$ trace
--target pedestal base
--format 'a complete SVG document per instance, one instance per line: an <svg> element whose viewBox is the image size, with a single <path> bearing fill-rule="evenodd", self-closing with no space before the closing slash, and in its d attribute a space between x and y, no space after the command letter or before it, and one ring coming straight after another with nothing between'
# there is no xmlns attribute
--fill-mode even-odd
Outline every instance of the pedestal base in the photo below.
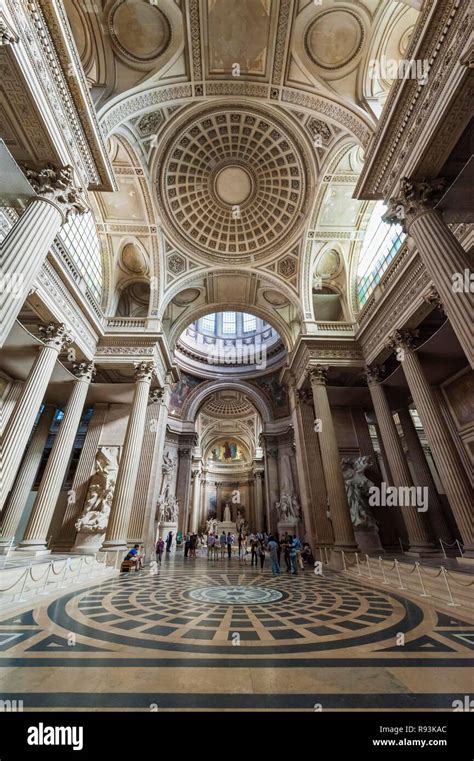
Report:
<svg viewBox="0 0 474 761"><path fill-rule="evenodd" d="M78 554L95 555L102 547L105 536L105 532L96 533L86 532L83 531L78 533L74 545L70 551L73 554Z"/></svg>
<svg viewBox="0 0 474 761"><path fill-rule="evenodd" d="M43 546L34 546L28 547L30 546L18 546L15 551L15 553L20 553L25 556L38 557L47 556L51 554L51 550L50 550Z"/></svg>
<svg viewBox="0 0 474 761"><path fill-rule="evenodd" d="M178 529L178 522L161 522L158 527L158 538L162 538L165 542L165 553L166 551L166 540L170 531L172 532L173 538L170 550L173 553L176 549L176 537Z"/></svg>
<svg viewBox="0 0 474 761"><path fill-rule="evenodd" d="M280 538L288 534L293 537L294 536L300 538L299 534L300 534L299 530L300 528L298 519L294 518L295 519L289 519L285 521L278 521L277 526L278 534Z"/></svg>
<svg viewBox="0 0 474 761"><path fill-rule="evenodd" d="M381 544L379 534L377 531L363 530L354 528L354 536L362 554L380 553L384 553L385 551Z"/></svg>

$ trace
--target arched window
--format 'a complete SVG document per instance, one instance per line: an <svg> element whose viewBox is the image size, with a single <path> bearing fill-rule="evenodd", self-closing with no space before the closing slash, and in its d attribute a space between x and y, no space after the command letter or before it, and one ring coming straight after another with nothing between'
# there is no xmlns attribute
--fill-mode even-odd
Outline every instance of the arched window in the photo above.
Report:
<svg viewBox="0 0 474 761"><path fill-rule="evenodd" d="M213 332L215 331L216 319L216 314L212 313L203 317L200 321L202 330Z"/></svg>
<svg viewBox="0 0 474 761"><path fill-rule="evenodd" d="M386 210L385 204L380 200L375 206L366 230L362 247L359 258L357 273L357 294L360 307L364 305L375 288L379 284L384 273L400 248L405 237L401 225L392 225L383 221L382 217Z"/></svg>
<svg viewBox="0 0 474 761"><path fill-rule="evenodd" d="M89 211L84 214L72 216L69 220L61 229L58 235L60 241L67 251L81 275L84 279L88 288L99 303L101 299L103 281L102 276L101 249L100 243L92 213Z"/></svg>
<svg viewBox="0 0 474 761"><path fill-rule="evenodd" d="M256 316L245 313L243 315L243 329L244 333L255 332L257 328Z"/></svg>
<svg viewBox="0 0 474 761"><path fill-rule="evenodd" d="M236 333L236 312L223 312L222 319L222 330L223 334L232 334Z"/></svg>

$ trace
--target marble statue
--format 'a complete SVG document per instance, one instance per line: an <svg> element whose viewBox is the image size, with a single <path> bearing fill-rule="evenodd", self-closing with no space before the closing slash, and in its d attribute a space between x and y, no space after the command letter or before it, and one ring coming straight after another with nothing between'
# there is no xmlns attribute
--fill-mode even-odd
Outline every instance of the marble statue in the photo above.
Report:
<svg viewBox="0 0 474 761"><path fill-rule="evenodd" d="M75 524L77 535L72 552L77 552L94 554L99 550L104 538L109 519L118 470L118 463L119 447L103 447L96 453L95 471L91 477L82 513Z"/></svg>
<svg viewBox="0 0 474 761"><path fill-rule="evenodd" d="M170 478L174 470L176 463L176 458L172 458L169 451L163 455L162 466L162 472L166 477Z"/></svg>
<svg viewBox="0 0 474 761"><path fill-rule="evenodd" d="M207 532L208 536L211 533L216 534L217 532L218 527L218 523L216 518L212 518L207 521Z"/></svg>
<svg viewBox="0 0 474 761"><path fill-rule="evenodd" d="M169 485L167 485L165 490L158 499L157 509L158 515L158 520L160 523L165 522L177 522L179 513L179 503L175 496L171 495L169 491Z"/></svg>
<svg viewBox="0 0 474 761"><path fill-rule="evenodd" d="M296 497L292 498L287 492L283 492L279 501L274 504L277 511L279 521L284 522L290 519L298 519L299 515L299 506Z"/></svg>
<svg viewBox="0 0 474 761"><path fill-rule="evenodd" d="M378 531L378 526L369 504L370 489L374 486L373 482L365 476L365 471L371 463L371 458L366 456L355 458L344 458L342 462L343 474L352 523L354 527L367 530Z"/></svg>
<svg viewBox="0 0 474 761"><path fill-rule="evenodd" d="M229 505L229 503L226 503L224 511L223 518L224 522L231 522L232 518L231 515L231 511Z"/></svg>
<svg viewBox="0 0 474 761"><path fill-rule="evenodd" d="M118 467L118 447L101 447L96 456L96 466L94 474L91 478L82 514L76 522L75 527L78 532L93 533L105 532L110 512Z"/></svg>

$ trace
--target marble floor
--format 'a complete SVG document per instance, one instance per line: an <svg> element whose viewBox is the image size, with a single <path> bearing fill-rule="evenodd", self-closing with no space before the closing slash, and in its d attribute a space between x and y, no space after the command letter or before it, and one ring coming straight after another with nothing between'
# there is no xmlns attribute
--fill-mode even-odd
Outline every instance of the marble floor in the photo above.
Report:
<svg viewBox="0 0 474 761"><path fill-rule="evenodd" d="M421 597L409 599L390 587L374 587L329 570L317 577L310 568L296 577L286 574L273 578L268 567L263 573L237 561L176 558L165 559L157 574L146 570L62 593L0 616L0 681L3 699L23 700L24 710L331 710L452 710L452 703L473 692L474 616L463 608L434 607Z"/></svg>

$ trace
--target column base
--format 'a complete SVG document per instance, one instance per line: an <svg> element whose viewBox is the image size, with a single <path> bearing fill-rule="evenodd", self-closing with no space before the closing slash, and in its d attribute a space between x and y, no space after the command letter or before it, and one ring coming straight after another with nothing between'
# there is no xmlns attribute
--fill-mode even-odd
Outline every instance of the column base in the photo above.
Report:
<svg viewBox="0 0 474 761"><path fill-rule="evenodd" d="M404 555L415 558L419 558L430 557L434 558L441 557L442 554L440 550L433 547L410 547L410 549L404 552Z"/></svg>
<svg viewBox="0 0 474 761"><path fill-rule="evenodd" d="M108 541L105 541L102 545L99 551L101 552L110 551L124 551L126 552L129 548L126 540L112 540Z"/></svg>
<svg viewBox="0 0 474 761"><path fill-rule="evenodd" d="M468 568L470 569L474 569L474 556L469 555L465 555L462 557L457 557L456 560L458 564L462 567Z"/></svg>
<svg viewBox="0 0 474 761"><path fill-rule="evenodd" d="M16 548L16 547L15 543L11 544L10 541L0 541L0 556L3 555L7 555L9 551L13 552Z"/></svg>
<svg viewBox="0 0 474 761"><path fill-rule="evenodd" d="M32 543L25 542L21 542L16 548L15 553L20 553L26 556L37 557L47 556L51 554L51 550L47 548L46 544L33 541Z"/></svg>

